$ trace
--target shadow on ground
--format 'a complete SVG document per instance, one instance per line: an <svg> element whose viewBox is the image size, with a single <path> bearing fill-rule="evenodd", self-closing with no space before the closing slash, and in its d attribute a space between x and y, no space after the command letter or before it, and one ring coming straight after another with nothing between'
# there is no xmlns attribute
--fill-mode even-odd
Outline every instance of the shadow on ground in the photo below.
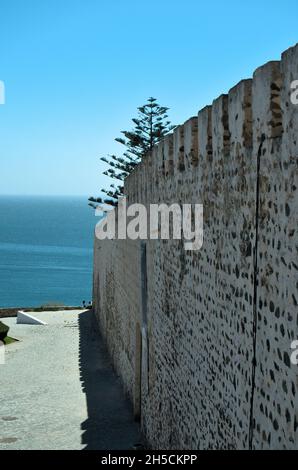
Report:
<svg viewBox="0 0 298 470"><path fill-rule="evenodd" d="M104 343L100 334L95 316L91 310L87 310L79 315L79 326L80 340L79 359L80 373L83 390L86 396L88 415L88 419L81 424L82 434L82 444L85 444L84 450L120 450L133 448L131 447L140 441L139 425L134 421L131 405L124 395L120 380L113 371Z"/></svg>

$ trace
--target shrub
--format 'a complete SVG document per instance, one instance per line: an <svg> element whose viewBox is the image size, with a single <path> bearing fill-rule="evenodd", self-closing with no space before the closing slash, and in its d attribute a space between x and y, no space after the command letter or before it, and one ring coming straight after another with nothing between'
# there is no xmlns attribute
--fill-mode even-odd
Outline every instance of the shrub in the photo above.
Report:
<svg viewBox="0 0 298 470"><path fill-rule="evenodd" d="M3 341L6 337L8 333L9 329L9 327L8 326L4 324L0 321L0 341Z"/></svg>

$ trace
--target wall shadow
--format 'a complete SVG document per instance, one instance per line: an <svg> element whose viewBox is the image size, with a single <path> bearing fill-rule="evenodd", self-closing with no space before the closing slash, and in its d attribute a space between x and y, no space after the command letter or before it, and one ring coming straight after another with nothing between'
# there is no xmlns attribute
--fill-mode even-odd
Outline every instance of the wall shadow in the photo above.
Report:
<svg viewBox="0 0 298 470"><path fill-rule="evenodd" d="M81 424L82 434L82 442L85 446L83 450L123 450L131 449L136 443L140 442L140 434L139 425L134 421L132 408L131 404L124 394L120 379L114 372L102 337L99 330L96 318L92 310L88 310L79 314L79 358L80 376L83 390L86 396L88 419Z"/></svg>

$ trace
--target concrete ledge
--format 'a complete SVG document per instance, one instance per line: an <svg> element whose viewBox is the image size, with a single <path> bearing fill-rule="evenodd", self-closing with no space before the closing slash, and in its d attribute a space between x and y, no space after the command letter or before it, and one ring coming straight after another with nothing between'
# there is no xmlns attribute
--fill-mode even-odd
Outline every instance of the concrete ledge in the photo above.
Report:
<svg viewBox="0 0 298 470"><path fill-rule="evenodd" d="M15 317L16 317L19 311L32 312L37 312L58 311L79 310L85 309L81 306L63 306L55 307L57 306L26 307L22 307L18 306L20 307L4 308L0 308L0 318ZM87 310L89 308L87 307L86 307Z"/></svg>
<svg viewBox="0 0 298 470"><path fill-rule="evenodd" d="M19 311L17 315L17 324L21 324L40 325L46 325L46 323L29 314L22 311Z"/></svg>

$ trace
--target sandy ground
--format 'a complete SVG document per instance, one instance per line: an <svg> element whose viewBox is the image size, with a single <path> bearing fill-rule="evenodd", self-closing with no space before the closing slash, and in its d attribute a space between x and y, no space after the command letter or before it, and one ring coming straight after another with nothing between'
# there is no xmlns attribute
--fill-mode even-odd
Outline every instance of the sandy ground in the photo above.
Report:
<svg viewBox="0 0 298 470"><path fill-rule="evenodd" d="M0 366L1 387L0 392L0 449L129 449L140 440L139 426L134 422L130 404L124 396L120 381L113 372L103 343L97 330L96 322L91 311L61 311L51 312L31 313L36 317L48 322L47 326L16 325L16 318L1 319L4 323L10 326L9 335L21 340L5 348L5 364Z"/></svg>

